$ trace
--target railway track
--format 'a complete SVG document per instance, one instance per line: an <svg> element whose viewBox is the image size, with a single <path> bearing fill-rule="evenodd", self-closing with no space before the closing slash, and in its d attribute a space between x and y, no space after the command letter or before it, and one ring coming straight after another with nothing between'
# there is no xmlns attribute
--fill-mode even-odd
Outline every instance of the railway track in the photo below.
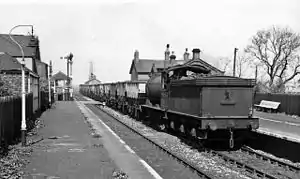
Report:
<svg viewBox="0 0 300 179"><path fill-rule="evenodd" d="M144 138L162 150L167 153L181 163L188 167L199 175L200 177L209 179L213 179L214 177L208 174L207 174L187 160L180 156L175 154L171 151L166 148L155 141L151 139L144 135L140 132L116 117L104 110L102 110L100 106L96 106L98 108L116 120L124 125L131 130ZM252 174L247 176L252 176L256 175L262 178L274 179L278 179L277 178L262 171L240 162L236 159L232 158L221 153L216 151L210 150L210 153L217 155L226 161L233 162L234 164L243 168L247 171L251 173Z"/></svg>
<svg viewBox="0 0 300 179"><path fill-rule="evenodd" d="M227 163L236 167L243 171L248 177L255 178L267 178L269 179L294 178L289 176L280 176L271 174L259 168L241 160L234 156L234 151L226 152L228 151L217 151L210 149L206 149L206 152L211 155L216 156L223 159ZM133 128L132 127L105 110L103 110L101 106L94 105L99 109L114 119L122 124L135 133L141 136L157 147L162 150L193 171L197 173L200 177L205 178L216 178L203 171L191 162L184 158L180 156L175 154L167 148L163 146L155 141L144 135L139 131ZM292 172L295 172L295 177L297 172L300 172L300 167L287 163L282 161L257 152L248 147L244 146L238 151L253 156L259 160L263 160L268 162L273 165L276 165Z"/></svg>
<svg viewBox="0 0 300 179"><path fill-rule="evenodd" d="M148 141L161 150L167 153L167 154L175 159L182 164L189 168L194 172L198 174L201 178L206 179L214 179L215 177L210 175L210 174L204 172L196 166L182 157L178 155L175 154L171 151L165 147L161 145L155 141L147 137L137 130L133 128L129 125L124 122L106 111L101 109L102 107L95 105L96 107L114 119L122 124L135 133L139 135Z"/></svg>
<svg viewBox="0 0 300 179"><path fill-rule="evenodd" d="M277 177L267 173L257 168L247 164L235 158L230 156L227 152L222 152L211 150L207 150L213 155L218 155L216 156L220 157L225 160L225 161L230 163L234 165L239 168L243 169L247 172L249 177L255 177L271 179L277 179Z"/></svg>
<svg viewBox="0 0 300 179"><path fill-rule="evenodd" d="M252 178L280 179L278 178L293 178L287 176L285 177L273 175L261 169L250 164L248 164L238 159L239 158L232 157L231 153L234 153L234 151L228 152L222 152L209 149L206 149L207 152L215 156L218 156L231 165L233 165L240 169L244 170L247 176ZM284 162L267 156L260 153L254 151L247 147L243 146L240 151L241 151L254 156L258 159L261 160L270 161L270 164L278 164L282 167L290 170L294 172L296 172L300 171L300 168L298 167ZM188 161L179 156L173 154L167 149L163 147L159 144L145 136L138 131L134 129L127 124L116 118L116 117L105 111L105 113L109 115L120 122L125 125L132 130L151 142L155 145L158 146L168 153L169 155L173 155L173 157L177 158L178 161L183 161L183 163L192 169L197 171L200 176L203 177L207 178L203 172L197 170L197 167L196 167Z"/></svg>
<svg viewBox="0 0 300 179"><path fill-rule="evenodd" d="M191 140L179 134L174 134L181 137L181 139L185 140L185 143L201 150L203 150L213 156L216 156L223 159L227 163L245 171L247 176L256 178L275 179L287 178L290 179L300 179L300 167L269 156L258 152L253 150L247 146L242 146L239 150L233 151L235 150L229 151L218 151L208 148L203 147L200 143L200 146L195 140ZM247 160L241 160L239 156L248 156L247 158L248 159L252 157L257 159L256 161L259 163L268 162L271 168L281 169L286 170L282 172L275 171L275 175L266 170L262 169L254 164L256 162L247 162Z"/></svg>
<svg viewBox="0 0 300 179"><path fill-rule="evenodd" d="M296 166L287 163L253 151L249 148L245 147L243 147L238 151L229 151L231 152L225 151L217 151L209 150L210 154L216 155L222 158L227 162L232 164L239 168L243 169L247 172L249 177L254 177L272 179L295 178L299 179L300 177L300 168ZM253 157L259 160L254 160L250 157L246 155L255 156ZM243 158L245 159L240 159Z"/></svg>
<svg viewBox="0 0 300 179"><path fill-rule="evenodd" d="M292 171L293 172L300 172L300 167L296 166L297 165L293 165L289 163L287 163L282 161L271 157L261 153L257 152L253 150L250 147L244 146L241 149L242 151L254 156L255 156L255 157L268 162L279 166L287 169L288 170Z"/></svg>

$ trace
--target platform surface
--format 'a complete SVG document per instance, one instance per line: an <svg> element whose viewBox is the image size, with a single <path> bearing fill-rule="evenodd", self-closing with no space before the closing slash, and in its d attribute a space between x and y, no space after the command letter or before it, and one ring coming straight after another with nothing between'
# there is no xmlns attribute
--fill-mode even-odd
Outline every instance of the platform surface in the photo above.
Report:
<svg viewBox="0 0 300 179"><path fill-rule="evenodd" d="M48 110L40 117L45 126L38 131L38 136L43 137L42 141L36 144L35 143L33 154L29 159L30 162L23 171L27 174L23 178L29 179L48 178L72 178L76 179L113 178L113 174L120 171L124 172L131 178L156 178L145 167L140 164L139 158L135 157L127 150L125 150L123 144L119 142L115 136L111 134L107 129L99 128L101 134L100 137L93 137L91 134L92 132L84 116L81 111L85 109L85 105L76 101L60 101L55 103L54 107ZM94 116L89 111L85 111L87 116ZM101 119L94 118L94 120L99 120Z"/></svg>
<svg viewBox="0 0 300 179"><path fill-rule="evenodd" d="M273 113L261 112L255 111L254 116L259 118L260 126L258 130L256 130L257 132L262 133L280 138L281 138L299 143L300 143L300 117L292 116L287 115L279 113Z"/></svg>

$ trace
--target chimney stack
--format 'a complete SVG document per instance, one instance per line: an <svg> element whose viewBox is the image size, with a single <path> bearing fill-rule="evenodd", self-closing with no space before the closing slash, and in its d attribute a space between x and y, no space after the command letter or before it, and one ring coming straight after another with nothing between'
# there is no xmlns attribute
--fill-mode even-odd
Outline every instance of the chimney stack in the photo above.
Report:
<svg viewBox="0 0 300 179"><path fill-rule="evenodd" d="M188 48L184 49L186 50L184 54L184 61L188 61L189 59L189 57Z"/></svg>
<svg viewBox="0 0 300 179"><path fill-rule="evenodd" d="M176 58L176 54L175 56L174 51L172 51L172 55L170 57L170 62L171 64L173 60L174 62Z"/></svg>
<svg viewBox="0 0 300 179"><path fill-rule="evenodd" d="M165 60L168 61L170 60L170 53L169 48L169 44L167 44L165 54Z"/></svg>
<svg viewBox="0 0 300 179"><path fill-rule="evenodd" d="M196 59L200 59L200 52L201 50L197 48L192 50L193 54L193 60Z"/></svg>
<svg viewBox="0 0 300 179"><path fill-rule="evenodd" d="M134 55L134 60L137 61L139 60L139 54L138 50L135 50Z"/></svg>

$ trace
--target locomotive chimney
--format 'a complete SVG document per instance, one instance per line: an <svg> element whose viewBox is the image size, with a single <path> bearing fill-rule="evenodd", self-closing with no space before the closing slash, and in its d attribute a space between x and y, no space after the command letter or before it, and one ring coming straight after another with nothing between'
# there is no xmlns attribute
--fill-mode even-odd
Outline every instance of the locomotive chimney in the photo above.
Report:
<svg viewBox="0 0 300 179"><path fill-rule="evenodd" d="M134 60L137 61L139 60L139 54L138 50L135 50L134 55Z"/></svg>
<svg viewBox="0 0 300 179"><path fill-rule="evenodd" d="M170 57L170 62L171 64L174 60L175 62L176 56L176 54L175 56L174 51L172 51L172 55Z"/></svg>
<svg viewBox="0 0 300 179"><path fill-rule="evenodd" d="M165 54L165 59L167 62L170 58L169 44L167 44Z"/></svg>
<svg viewBox="0 0 300 179"><path fill-rule="evenodd" d="M200 59L200 49L197 48L192 50L193 54L193 59Z"/></svg>
<svg viewBox="0 0 300 179"><path fill-rule="evenodd" d="M184 49L186 50L184 54L184 61L188 61L189 59L189 57L188 48Z"/></svg>

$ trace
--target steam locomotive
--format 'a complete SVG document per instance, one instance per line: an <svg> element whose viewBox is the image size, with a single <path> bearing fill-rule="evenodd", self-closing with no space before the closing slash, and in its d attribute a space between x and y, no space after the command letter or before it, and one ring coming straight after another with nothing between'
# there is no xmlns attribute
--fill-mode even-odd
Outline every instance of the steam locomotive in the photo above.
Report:
<svg viewBox="0 0 300 179"><path fill-rule="evenodd" d="M236 141L242 141L248 137L248 132L259 127L259 123L258 118L253 118L253 103L255 80L251 79L246 79L224 75L214 67L201 60L199 55L200 49L193 49L193 58L181 64L172 65L166 60L164 70L151 73L148 82L134 81L125 81L121 82L92 85L80 85L80 91L82 94L104 103L108 106L120 111L125 114L129 115L137 120L146 121L162 130L179 132L187 136L199 139L203 141L229 141L229 147L233 148ZM175 57L171 55L171 60Z"/></svg>

